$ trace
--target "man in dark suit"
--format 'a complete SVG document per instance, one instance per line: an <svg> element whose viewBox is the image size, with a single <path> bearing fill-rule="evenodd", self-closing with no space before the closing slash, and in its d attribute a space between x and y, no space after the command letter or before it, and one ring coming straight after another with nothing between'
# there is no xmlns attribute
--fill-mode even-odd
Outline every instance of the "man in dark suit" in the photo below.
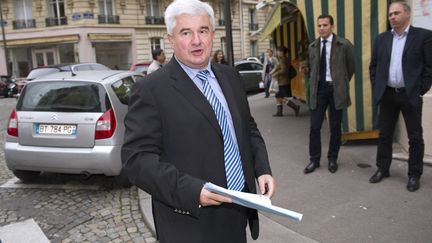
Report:
<svg viewBox="0 0 432 243"><path fill-rule="evenodd" d="M370 77L372 84L374 101L379 107L379 128L380 132L377 153L376 164L378 169L370 179L370 183L378 183L384 178L389 176L389 170L392 159L392 143L395 126L401 111L406 125L409 141L408 177L407 190L416 191L420 186L420 178L422 174L424 150L423 132L421 123L422 109L422 96L430 89L432 81L432 31L410 26L411 8L405 1L393 1L389 7L389 21L392 29L377 36L372 52L372 57L370 65Z"/></svg>
<svg viewBox="0 0 432 243"><path fill-rule="evenodd" d="M132 183L152 195L154 218L158 238L161 243L193 243L212 242L237 243L246 242L246 227L248 222L254 239L258 238L258 218L257 211L233 204L229 198L210 192L203 187L207 181L229 189L247 192L256 193L255 179L257 179L260 192L272 197L275 187L264 141L250 112L246 95L238 73L232 66L210 63L215 26L213 9L206 3L196 0L176 0L167 7L165 15L168 37L175 54L169 63L163 66L160 70L137 81L132 91L129 104L129 111L125 119L126 132L122 155L123 167ZM231 168L236 168L236 175L230 174ZM236 184L232 183L234 177Z"/></svg>
<svg viewBox="0 0 432 243"><path fill-rule="evenodd" d="M354 73L355 65L354 48L350 41L333 33L334 23L333 16L324 14L317 17L317 27L320 37L318 38L309 45L309 56L310 74L308 94L308 102L311 112L310 118L309 151L309 163L304 170L305 174L312 173L316 168L320 167L321 151L321 129L327 108L329 111L329 123L331 135L327 156L328 162L328 169L331 173L335 173L338 168L337 161L341 143L341 129L343 110L351 105L349 90L349 83Z"/></svg>

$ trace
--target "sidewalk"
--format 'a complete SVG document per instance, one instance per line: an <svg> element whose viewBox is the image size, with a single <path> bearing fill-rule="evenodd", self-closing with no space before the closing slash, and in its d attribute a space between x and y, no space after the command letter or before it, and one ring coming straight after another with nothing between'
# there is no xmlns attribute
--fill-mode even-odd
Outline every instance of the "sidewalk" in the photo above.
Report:
<svg viewBox="0 0 432 243"><path fill-rule="evenodd" d="M295 117L291 109L284 107L284 117L271 117L275 111L274 98L264 99L261 93L249 98L251 111L266 142L274 177L277 184L277 191L272 200L274 205L293 210L304 214L303 222L296 223L282 217L260 212L260 238L256 241L249 240L248 242L267 243L302 242L352 242L356 243L371 242L432 242L432 233L429 228L432 221L432 213L430 209L432 198L432 171L430 166L425 165L419 191L412 193L405 189L407 178L407 162L394 158L390 172L392 176L377 184L369 184L368 179L375 171L376 141L359 141L349 142L342 146L338 159L339 169L335 174L328 172L326 157L329 134L327 123L323 123L322 134L323 156L320 168L308 175L302 173L308 161L308 144L309 116L303 103L300 117ZM151 197L140 189L140 205L146 222L154 229L151 211ZM401 160L406 155L395 145L395 155Z"/></svg>

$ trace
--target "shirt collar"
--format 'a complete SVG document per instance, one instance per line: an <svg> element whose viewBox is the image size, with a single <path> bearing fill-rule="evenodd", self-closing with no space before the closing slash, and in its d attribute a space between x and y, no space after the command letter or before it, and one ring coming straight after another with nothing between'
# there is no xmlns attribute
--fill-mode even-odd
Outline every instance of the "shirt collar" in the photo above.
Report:
<svg viewBox="0 0 432 243"><path fill-rule="evenodd" d="M213 78L215 78L215 76L211 69L211 63L210 61L205 69L197 69L191 68L184 64L174 55L175 58L182 68L191 79L194 79L198 73L200 71L205 70L209 71L210 76Z"/></svg>
<svg viewBox="0 0 432 243"><path fill-rule="evenodd" d="M330 35L327 39L326 38L327 42L331 43L333 38L333 34L330 34ZM324 40L321 36L320 41L322 42Z"/></svg>
<svg viewBox="0 0 432 243"><path fill-rule="evenodd" d="M406 29L405 29L401 35L400 35L393 29L392 28L391 33L394 35L392 36L399 37L406 36L408 34L410 27L410 25L408 25Z"/></svg>

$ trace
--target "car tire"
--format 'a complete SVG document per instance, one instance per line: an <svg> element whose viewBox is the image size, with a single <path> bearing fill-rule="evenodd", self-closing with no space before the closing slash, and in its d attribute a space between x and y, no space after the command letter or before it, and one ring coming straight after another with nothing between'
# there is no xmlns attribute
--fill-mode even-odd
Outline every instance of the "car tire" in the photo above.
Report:
<svg viewBox="0 0 432 243"><path fill-rule="evenodd" d="M13 174L23 182L29 182L33 181L37 179L41 173L42 172L36 171L31 171L19 170L15 170L14 169Z"/></svg>
<svg viewBox="0 0 432 243"><path fill-rule="evenodd" d="M132 183L130 182L128 177L126 173L123 172L123 169L119 175L114 177L116 185L120 186L121 187L128 188L132 186Z"/></svg>

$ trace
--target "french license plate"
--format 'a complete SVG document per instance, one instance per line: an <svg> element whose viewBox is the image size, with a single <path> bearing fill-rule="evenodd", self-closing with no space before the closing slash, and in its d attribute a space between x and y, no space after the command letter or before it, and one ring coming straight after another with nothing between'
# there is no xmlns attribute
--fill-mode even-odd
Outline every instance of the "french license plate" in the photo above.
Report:
<svg viewBox="0 0 432 243"><path fill-rule="evenodd" d="M64 135L75 135L77 126L76 125L62 124L37 124L36 129L36 134L45 134Z"/></svg>

